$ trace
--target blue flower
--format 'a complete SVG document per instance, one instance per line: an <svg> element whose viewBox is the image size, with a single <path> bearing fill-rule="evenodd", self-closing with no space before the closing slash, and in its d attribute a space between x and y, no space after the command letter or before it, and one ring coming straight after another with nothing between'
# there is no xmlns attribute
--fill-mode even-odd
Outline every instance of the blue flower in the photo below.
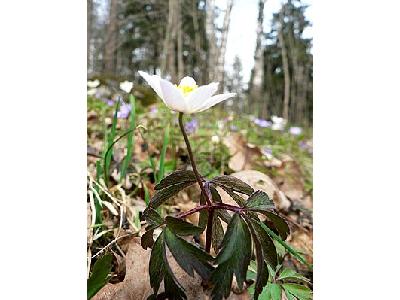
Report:
<svg viewBox="0 0 400 300"><path fill-rule="evenodd" d="M186 123L185 126L185 130L186 130L188 134L192 134L196 131L198 127L198 123L197 119L192 119L192 120Z"/></svg>
<svg viewBox="0 0 400 300"><path fill-rule="evenodd" d="M121 105L119 111L117 113L117 118L122 119L126 119L128 117L131 110L131 106L132 105L121 102Z"/></svg>
<svg viewBox="0 0 400 300"><path fill-rule="evenodd" d="M266 128L271 126L272 124L271 122L264 119L256 118L253 122L257 125L263 128Z"/></svg>

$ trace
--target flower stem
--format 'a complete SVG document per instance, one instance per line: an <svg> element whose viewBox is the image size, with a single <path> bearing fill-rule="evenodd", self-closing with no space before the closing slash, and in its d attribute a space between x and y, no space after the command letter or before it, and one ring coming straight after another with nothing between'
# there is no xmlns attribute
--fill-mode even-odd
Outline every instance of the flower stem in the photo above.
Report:
<svg viewBox="0 0 400 300"><path fill-rule="evenodd" d="M211 206L212 204L209 198L208 194L204 188L203 183L201 176L198 171L197 168L194 158L190 143L184 127L183 120L183 114L181 111L179 114L179 125L186 144L190 160L195 176L200 188L206 199L208 205Z"/></svg>

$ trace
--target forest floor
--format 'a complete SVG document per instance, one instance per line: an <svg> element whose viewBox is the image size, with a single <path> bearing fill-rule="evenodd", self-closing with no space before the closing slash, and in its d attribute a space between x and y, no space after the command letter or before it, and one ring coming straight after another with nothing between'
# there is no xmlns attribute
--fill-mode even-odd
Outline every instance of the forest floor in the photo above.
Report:
<svg viewBox="0 0 400 300"><path fill-rule="evenodd" d="M108 185L96 174L100 170L96 163L104 156L106 137L105 132L109 131L113 120L113 108L100 100L88 97L88 191L87 214L88 221L87 236L88 276L97 259L107 252L113 255L110 281L91 299L146 299L152 292L149 279L148 268L150 250L144 250L140 244L140 238L144 232L145 221L141 221L141 215L153 194L156 183L164 176L178 169L187 169L190 165L184 142L177 125L177 114L169 112L161 103L148 106L136 105L136 126L140 125L133 136L132 157L124 180L120 180L119 170L126 152L126 138L123 138L114 145L110 168ZM193 116L186 116L185 120L201 175L210 177L221 174L232 175L250 184L253 188L265 191L274 202L279 212L287 218L291 231L287 242L304 255L307 261L312 264L313 260L312 133L310 129L292 130L287 126L281 130L272 130L271 125L251 116L230 114L221 109L215 109ZM175 214L195 207L200 195L198 185L193 185L180 192L161 207L161 215ZM200 299L198 287L200 283L183 272L176 263L171 266L187 292L188 299ZM285 255L284 264L294 269L312 281L312 271L289 255ZM117 138L129 128L129 119L118 119L115 130ZM233 292L228 299L251 299L247 290L240 293L233 287ZM193 214L186 220L195 224L198 220L198 214ZM223 202L230 204L232 200L228 197L222 197ZM199 244L204 246L204 236L200 236Z"/></svg>

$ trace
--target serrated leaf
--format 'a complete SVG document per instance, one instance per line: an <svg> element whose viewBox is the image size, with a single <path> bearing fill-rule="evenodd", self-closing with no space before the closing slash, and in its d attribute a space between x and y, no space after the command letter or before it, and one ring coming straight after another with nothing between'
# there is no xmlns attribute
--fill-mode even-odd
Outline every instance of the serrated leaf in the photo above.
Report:
<svg viewBox="0 0 400 300"><path fill-rule="evenodd" d="M180 191L189 186L193 184L195 182L189 181L191 182L184 182L169 186L161 190L156 191L156 192L153 196L150 201L150 206L154 209L156 208L165 202L165 201L179 193Z"/></svg>
<svg viewBox="0 0 400 300"><path fill-rule="evenodd" d="M248 219L253 229L254 229L255 235L257 239L260 243L262 248L264 260L273 268L271 269L276 269L276 268L278 261L276 248L273 242L273 241L265 231L257 222L252 219Z"/></svg>
<svg viewBox="0 0 400 300"><path fill-rule="evenodd" d="M154 294L157 295L158 290L166 272L166 270L163 258L163 252L165 251L164 246L164 236L163 231L157 239L152 249L149 264L150 284L154 291Z"/></svg>
<svg viewBox="0 0 400 300"><path fill-rule="evenodd" d="M193 235L197 235L201 234L204 230L204 228L198 227L181 219L172 217L171 216L167 216L165 220L168 228L175 233L182 236Z"/></svg>
<svg viewBox="0 0 400 300"><path fill-rule="evenodd" d="M251 195L254 191L254 190L251 186L239 179L235 177L227 175L223 175L215 177L211 181L211 182L219 186L228 188L233 190L247 195Z"/></svg>
<svg viewBox="0 0 400 300"><path fill-rule="evenodd" d="M302 263L306 265L311 269L312 269L312 266L294 249L291 246L281 239L279 235L278 235L269 228L263 223L257 220L252 219L255 221L275 240L285 247L286 250L291 254L298 260Z"/></svg>
<svg viewBox="0 0 400 300"><path fill-rule="evenodd" d="M281 286L275 283L271 283L270 285L271 297L272 300L281 300L281 295L282 293Z"/></svg>
<svg viewBox="0 0 400 300"><path fill-rule="evenodd" d="M245 199L244 199L233 191L234 190L226 187L222 187L223 190L228 193L228 194L239 206L243 207L246 203Z"/></svg>
<svg viewBox="0 0 400 300"><path fill-rule="evenodd" d="M251 194L246 203L244 206L250 210L259 211L266 211L270 210L275 209L275 207L273 201L269 198L268 194L262 191L257 191L252 194Z"/></svg>
<svg viewBox="0 0 400 300"><path fill-rule="evenodd" d="M92 273L87 281L87 299L91 299L108 281L108 276L111 270L112 264L112 258L113 258L111 254L106 254L99 258L95 263L93 267Z"/></svg>
<svg viewBox="0 0 400 300"><path fill-rule="evenodd" d="M261 213L264 214L269 220L272 224L268 224L268 225L272 225L273 228L276 229L277 232L283 240L287 240L286 239L290 233L290 230L288 225L285 220L278 215L274 213L270 212L265 212L265 211Z"/></svg>
<svg viewBox="0 0 400 300"><path fill-rule="evenodd" d="M286 283L282 285L283 289L294 296L300 300L311 300L312 298L312 292L308 287L298 284L288 283Z"/></svg>
<svg viewBox="0 0 400 300"><path fill-rule="evenodd" d="M177 236L167 227L165 230L165 241L167 245L173 256L177 262L186 273L193 277L194 275L194 269L204 280L208 280L212 272L213 268L208 262L213 260L212 256L181 238Z"/></svg>
<svg viewBox="0 0 400 300"><path fill-rule="evenodd" d="M257 272L254 293L254 300L258 299L259 295L262 291L264 286L267 284L269 275L267 266L264 261L264 257L262 247L260 241L256 235L255 231L252 225L250 223L249 229L250 227L251 234L252 234L255 247L257 264Z"/></svg>
<svg viewBox="0 0 400 300"><path fill-rule="evenodd" d="M160 181L160 183L155 186L155 190L161 190L170 186L182 183L187 183L191 182L194 183L196 182L196 178L194 172L191 170L178 170L165 177L165 178Z"/></svg>
<svg viewBox="0 0 400 300"><path fill-rule="evenodd" d="M151 248L154 244L153 236L154 232L154 229L150 229L143 234L141 238L141 244L142 248L146 250L147 248Z"/></svg>
<svg viewBox="0 0 400 300"><path fill-rule="evenodd" d="M298 273L291 269L285 268L280 272L280 274L277 280L288 281L300 281L308 283L310 283L310 280L307 278Z"/></svg>
<svg viewBox="0 0 400 300"><path fill-rule="evenodd" d="M149 207L145 209L143 213L142 218L144 218L148 224L156 226L160 226L164 221L157 211L150 207Z"/></svg>
<svg viewBox="0 0 400 300"><path fill-rule="evenodd" d="M214 250L216 254L218 254L224 235L224 231L220 220L218 217L218 215L214 214L213 217L212 236L212 245Z"/></svg>
<svg viewBox="0 0 400 300"><path fill-rule="evenodd" d="M251 257L251 239L249 230L244 220L236 213L232 218L222 242L222 248L215 260L218 266L211 276L211 280L214 284L214 287L212 291L212 299L214 300L221 299L229 295L233 276L235 274L239 289L243 289L243 283L245 279L246 273Z"/></svg>

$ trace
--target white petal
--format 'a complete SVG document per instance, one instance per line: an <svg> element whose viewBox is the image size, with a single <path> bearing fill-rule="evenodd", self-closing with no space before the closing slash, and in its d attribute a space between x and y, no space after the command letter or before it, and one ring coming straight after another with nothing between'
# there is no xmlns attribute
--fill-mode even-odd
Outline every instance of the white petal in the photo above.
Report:
<svg viewBox="0 0 400 300"><path fill-rule="evenodd" d="M192 87L196 86L196 81L191 77L187 76L185 77L181 80L179 85L183 86L187 86Z"/></svg>
<svg viewBox="0 0 400 300"><path fill-rule="evenodd" d="M218 82L214 82L207 85L201 86L190 94L187 100L187 103L190 109L190 110L195 111L199 108L202 107L205 102L206 101L216 92L218 88Z"/></svg>
<svg viewBox="0 0 400 300"><path fill-rule="evenodd" d="M202 107L195 111L199 112L203 111L215 105L232 97L236 96L236 93L228 93L224 94L219 94L212 97L204 103Z"/></svg>
<svg viewBox="0 0 400 300"><path fill-rule="evenodd" d="M161 78L157 75L149 75L148 73L141 71L137 72L142 76L153 89L161 99L163 96L160 86L160 82Z"/></svg>
<svg viewBox="0 0 400 300"><path fill-rule="evenodd" d="M184 99L182 94L179 89L168 81L161 78L160 83L160 87L163 95L162 99L167 106L171 109L180 112L188 112L186 105L185 99Z"/></svg>

